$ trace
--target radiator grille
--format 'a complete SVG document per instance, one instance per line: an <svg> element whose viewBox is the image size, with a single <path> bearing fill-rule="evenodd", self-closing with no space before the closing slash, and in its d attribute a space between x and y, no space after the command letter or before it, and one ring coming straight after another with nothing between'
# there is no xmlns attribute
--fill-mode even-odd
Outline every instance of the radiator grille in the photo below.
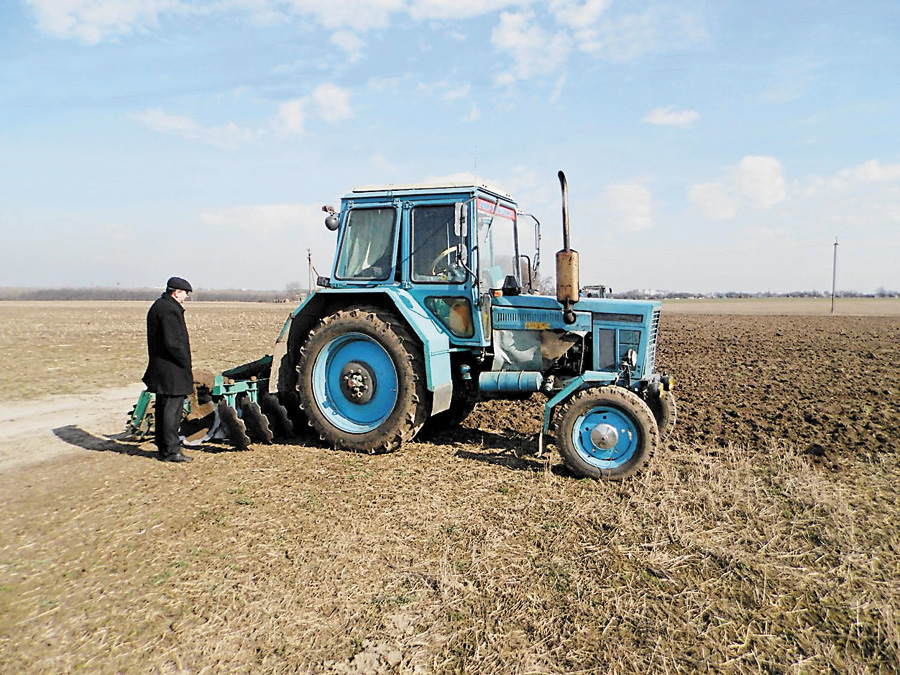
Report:
<svg viewBox="0 0 900 675"><path fill-rule="evenodd" d="M646 366L644 374L646 377L654 372L657 345L657 341L660 313L660 308L655 308L653 312L648 340Z"/></svg>
<svg viewBox="0 0 900 675"><path fill-rule="evenodd" d="M495 329L520 329L528 327L533 327L537 329L560 328L565 325L562 320L562 314L559 310L553 311L534 309L518 309L495 309L493 313L493 325Z"/></svg>

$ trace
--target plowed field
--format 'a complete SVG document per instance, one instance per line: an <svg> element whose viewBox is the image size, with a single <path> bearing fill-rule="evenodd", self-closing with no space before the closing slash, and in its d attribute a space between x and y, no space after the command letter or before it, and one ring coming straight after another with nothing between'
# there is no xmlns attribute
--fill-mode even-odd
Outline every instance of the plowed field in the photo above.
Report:
<svg viewBox="0 0 900 675"><path fill-rule="evenodd" d="M663 313L658 365L675 376L680 420L672 438L641 475L617 484L574 479L551 446L542 458L533 456L542 400L482 403L464 424L385 456L357 455L323 448L307 436L242 453L214 444L193 452L196 461L184 466L156 462L150 445L131 442L120 433L144 365L143 303L0 303L0 504L0 672L548 673L895 673L900 659L900 466L897 447L900 368L900 315L886 316L826 316L808 312L809 305L747 305L748 314L697 314L687 305ZM218 370L265 354L289 309L282 305L195 304L187 306L196 366Z"/></svg>
<svg viewBox="0 0 900 675"><path fill-rule="evenodd" d="M897 433L900 429L900 320L896 317L768 316L663 314L661 330L664 336L659 346L658 369L675 375L679 417L674 439L697 448L738 444L751 451L765 450L774 441L786 441L810 455L839 466L841 457L850 455L871 459L882 453L896 454L900 445ZM474 427L499 427L535 434L540 428L540 396L525 404L493 402L483 406L465 423Z"/></svg>

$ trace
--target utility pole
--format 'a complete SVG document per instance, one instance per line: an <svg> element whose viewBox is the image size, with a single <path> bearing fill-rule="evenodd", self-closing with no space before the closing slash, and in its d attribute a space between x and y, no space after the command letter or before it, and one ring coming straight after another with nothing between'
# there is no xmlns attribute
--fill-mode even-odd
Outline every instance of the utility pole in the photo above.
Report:
<svg viewBox="0 0 900 675"><path fill-rule="evenodd" d="M831 306L831 314L834 315L835 300L836 278L836 270L837 254L838 240L835 236L834 248L833 263L833 278L832 283Z"/></svg>

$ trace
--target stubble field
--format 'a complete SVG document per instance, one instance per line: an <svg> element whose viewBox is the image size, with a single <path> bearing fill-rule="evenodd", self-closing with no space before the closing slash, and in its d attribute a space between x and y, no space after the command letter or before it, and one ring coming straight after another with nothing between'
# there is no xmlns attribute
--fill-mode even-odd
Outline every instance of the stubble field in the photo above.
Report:
<svg viewBox="0 0 900 675"><path fill-rule="evenodd" d="M707 314L708 305L673 304L664 306L658 364L675 376L680 418L674 436L642 475L617 484L573 479L555 452L534 457L541 401L481 404L463 426L386 456L361 456L320 447L309 436L240 454L215 444L196 452L192 465L168 465L152 459L152 445L129 442L120 434L131 400L118 413L83 424L57 417L49 428L0 440L21 457L0 472L0 672L90 672L579 673L681 672L894 673L900 660L900 542L897 445L900 368L900 313L894 303L844 303L833 317L806 303L730 305ZM144 303L0 303L0 417L11 429L28 417L28 407L93 405L89 394L137 383L145 365ZM192 303L186 312L197 367L219 370L266 354L290 308L274 305ZM52 460L29 463L26 455L58 447Z"/></svg>

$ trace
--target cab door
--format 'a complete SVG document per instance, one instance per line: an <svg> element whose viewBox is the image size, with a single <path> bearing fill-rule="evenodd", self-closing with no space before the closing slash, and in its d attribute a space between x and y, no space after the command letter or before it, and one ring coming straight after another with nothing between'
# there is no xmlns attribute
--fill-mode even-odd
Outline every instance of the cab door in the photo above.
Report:
<svg viewBox="0 0 900 675"><path fill-rule="evenodd" d="M449 335L452 342L458 344L481 344L482 336L480 322L476 322L473 285L475 280L467 268L469 245L468 231L461 231L459 225L459 211L467 212L468 203L455 201L410 203L408 211L408 252L404 267L408 274L410 291Z"/></svg>

